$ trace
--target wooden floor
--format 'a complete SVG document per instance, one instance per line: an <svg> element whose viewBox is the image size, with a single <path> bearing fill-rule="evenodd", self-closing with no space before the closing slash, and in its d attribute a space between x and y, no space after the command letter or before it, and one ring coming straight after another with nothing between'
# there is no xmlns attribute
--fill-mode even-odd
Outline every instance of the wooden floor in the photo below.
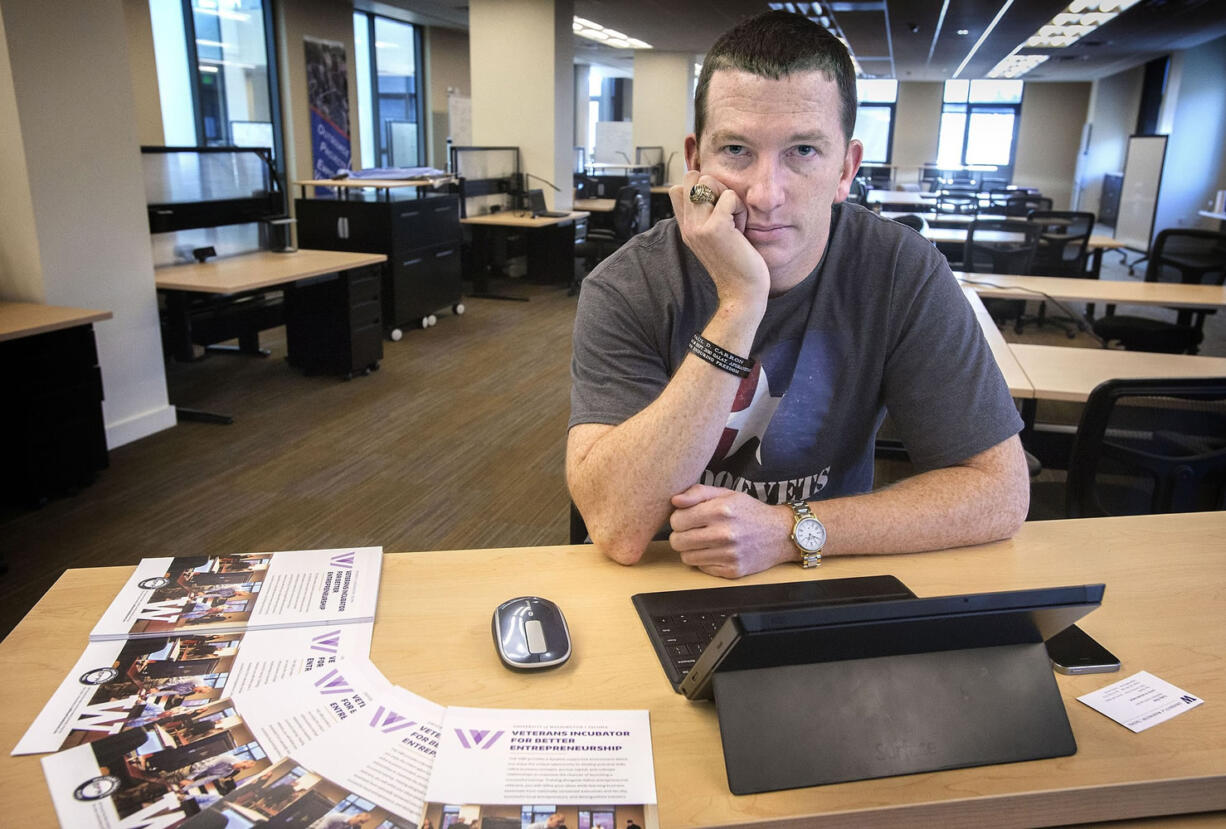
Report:
<svg viewBox="0 0 1226 829"><path fill-rule="evenodd" d="M285 364L283 333L267 331L262 341L273 350L269 359L216 356L191 364L167 363L171 403L233 414L231 426L185 423L110 452L110 465L92 486L33 511L0 511L0 549L10 568L0 579L0 636L7 634L66 567L129 564L148 556L211 554L353 545L381 545L388 551L436 550L565 543L568 533L568 502L563 473L565 431L569 410L570 338L576 300L563 289L515 283L498 286L506 292L532 296L528 303L467 299L468 313L459 317L443 313L434 329L407 331L402 342L386 342L382 370L349 382L327 377L305 377ZM1058 329L1029 327L1020 336L1006 327L1007 340L1098 347L1087 334L1070 341ZM1226 314L1210 316L1203 353L1226 355ZM1040 404L1039 419L1075 423L1080 408L1072 404ZM905 465L878 463L878 484L905 474ZM1103 278L1129 278L1116 255L1108 255Z"/></svg>

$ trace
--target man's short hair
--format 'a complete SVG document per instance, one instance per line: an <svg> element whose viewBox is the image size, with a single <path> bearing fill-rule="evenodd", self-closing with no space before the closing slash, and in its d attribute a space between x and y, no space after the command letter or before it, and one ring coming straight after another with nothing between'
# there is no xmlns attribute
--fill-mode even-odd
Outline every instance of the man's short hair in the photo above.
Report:
<svg viewBox="0 0 1226 829"><path fill-rule="evenodd" d="M695 133L700 142L705 124L706 97L713 72L726 69L738 70L775 80L794 72L821 71L838 86L842 106L841 123L845 140L850 140L855 126L857 103L855 68L846 47L823 27L800 15L784 11L770 11L743 21L721 36L705 57L695 93Z"/></svg>

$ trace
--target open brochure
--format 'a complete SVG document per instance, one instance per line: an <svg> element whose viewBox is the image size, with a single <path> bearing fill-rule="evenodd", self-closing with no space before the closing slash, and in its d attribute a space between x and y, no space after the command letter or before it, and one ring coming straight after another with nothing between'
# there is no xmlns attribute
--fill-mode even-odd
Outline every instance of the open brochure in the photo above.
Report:
<svg viewBox="0 0 1226 829"><path fill-rule="evenodd" d="M319 768L318 773L353 789L367 799L378 790L362 788L362 779L378 780L391 767L403 767L422 775L418 757L426 757L424 774L428 777L432 735L440 707L395 688L367 662L352 660L239 694L230 698L42 758L42 764L57 814L63 826L171 829L264 774L290 752L298 752ZM420 810L420 799L403 798L395 804L404 811ZM388 757L392 733L406 756ZM315 739L332 740L313 750L307 745ZM332 738L330 732L344 724L347 731Z"/></svg>
<svg viewBox="0 0 1226 829"><path fill-rule="evenodd" d="M15 748L13 754L41 753L69 748L174 715L184 713L237 693L278 682L285 678L330 666L342 659L369 659L372 623L351 624L209 635L192 635L91 643Z"/></svg>
<svg viewBox="0 0 1226 829"><path fill-rule="evenodd" d="M365 547L234 555L143 559L91 633L91 641L203 633L228 633L246 630L374 621L382 557L381 547Z"/></svg>
<svg viewBox="0 0 1226 829"><path fill-rule="evenodd" d="M428 791L424 819L437 828L459 820L474 826L518 827L526 814L551 829L605 826L626 827L628 822L647 828L658 825L649 717L646 710L522 710L449 707L445 713L440 745ZM547 814L538 814L539 804L550 804Z"/></svg>

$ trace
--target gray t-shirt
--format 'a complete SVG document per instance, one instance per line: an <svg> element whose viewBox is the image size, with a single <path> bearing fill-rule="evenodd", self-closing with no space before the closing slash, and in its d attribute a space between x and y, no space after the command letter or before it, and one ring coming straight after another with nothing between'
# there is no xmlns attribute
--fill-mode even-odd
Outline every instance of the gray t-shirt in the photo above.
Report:
<svg viewBox="0 0 1226 829"><path fill-rule="evenodd" d="M917 232L853 204L835 205L828 247L816 270L787 293L770 299L752 347L755 369L741 384L721 439L700 481L745 492L768 503L862 493L872 489L875 436L887 410L914 464L922 470L952 465L995 445L1021 430L1022 422L975 317L942 255ZM685 357L692 333L703 330L719 302L712 279L681 240L675 220L667 220L631 240L584 280L574 328L570 427L580 423L619 424L655 401Z"/></svg>

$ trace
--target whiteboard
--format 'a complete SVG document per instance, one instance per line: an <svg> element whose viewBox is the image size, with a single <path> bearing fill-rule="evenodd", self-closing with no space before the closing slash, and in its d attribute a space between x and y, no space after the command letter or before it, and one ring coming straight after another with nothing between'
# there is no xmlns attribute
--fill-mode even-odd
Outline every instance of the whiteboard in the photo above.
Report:
<svg viewBox="0 0 1226 829"><path fill-rule="evenodd" d="M592 161L596 163L619 164L633 164L635 152L633 138L633 125L631 121L598 121L596 125L594 154Z"/></svg>
<svg viewBox="0 0 1226 829"><path fill-rule="evenodd" d="M1148 251L1153 234L1153 225L1161 183L1167 135L1129 137L1115 238L1129 248Z"/></svg>
<svg viewBox="0 0 1226 829"><path fill-rule="evenodd" d="M471 98L453 93L448 94L448 110L449 122L448 136L453 146L471 146L473 141L472 137L471 114Z"/></svg>

